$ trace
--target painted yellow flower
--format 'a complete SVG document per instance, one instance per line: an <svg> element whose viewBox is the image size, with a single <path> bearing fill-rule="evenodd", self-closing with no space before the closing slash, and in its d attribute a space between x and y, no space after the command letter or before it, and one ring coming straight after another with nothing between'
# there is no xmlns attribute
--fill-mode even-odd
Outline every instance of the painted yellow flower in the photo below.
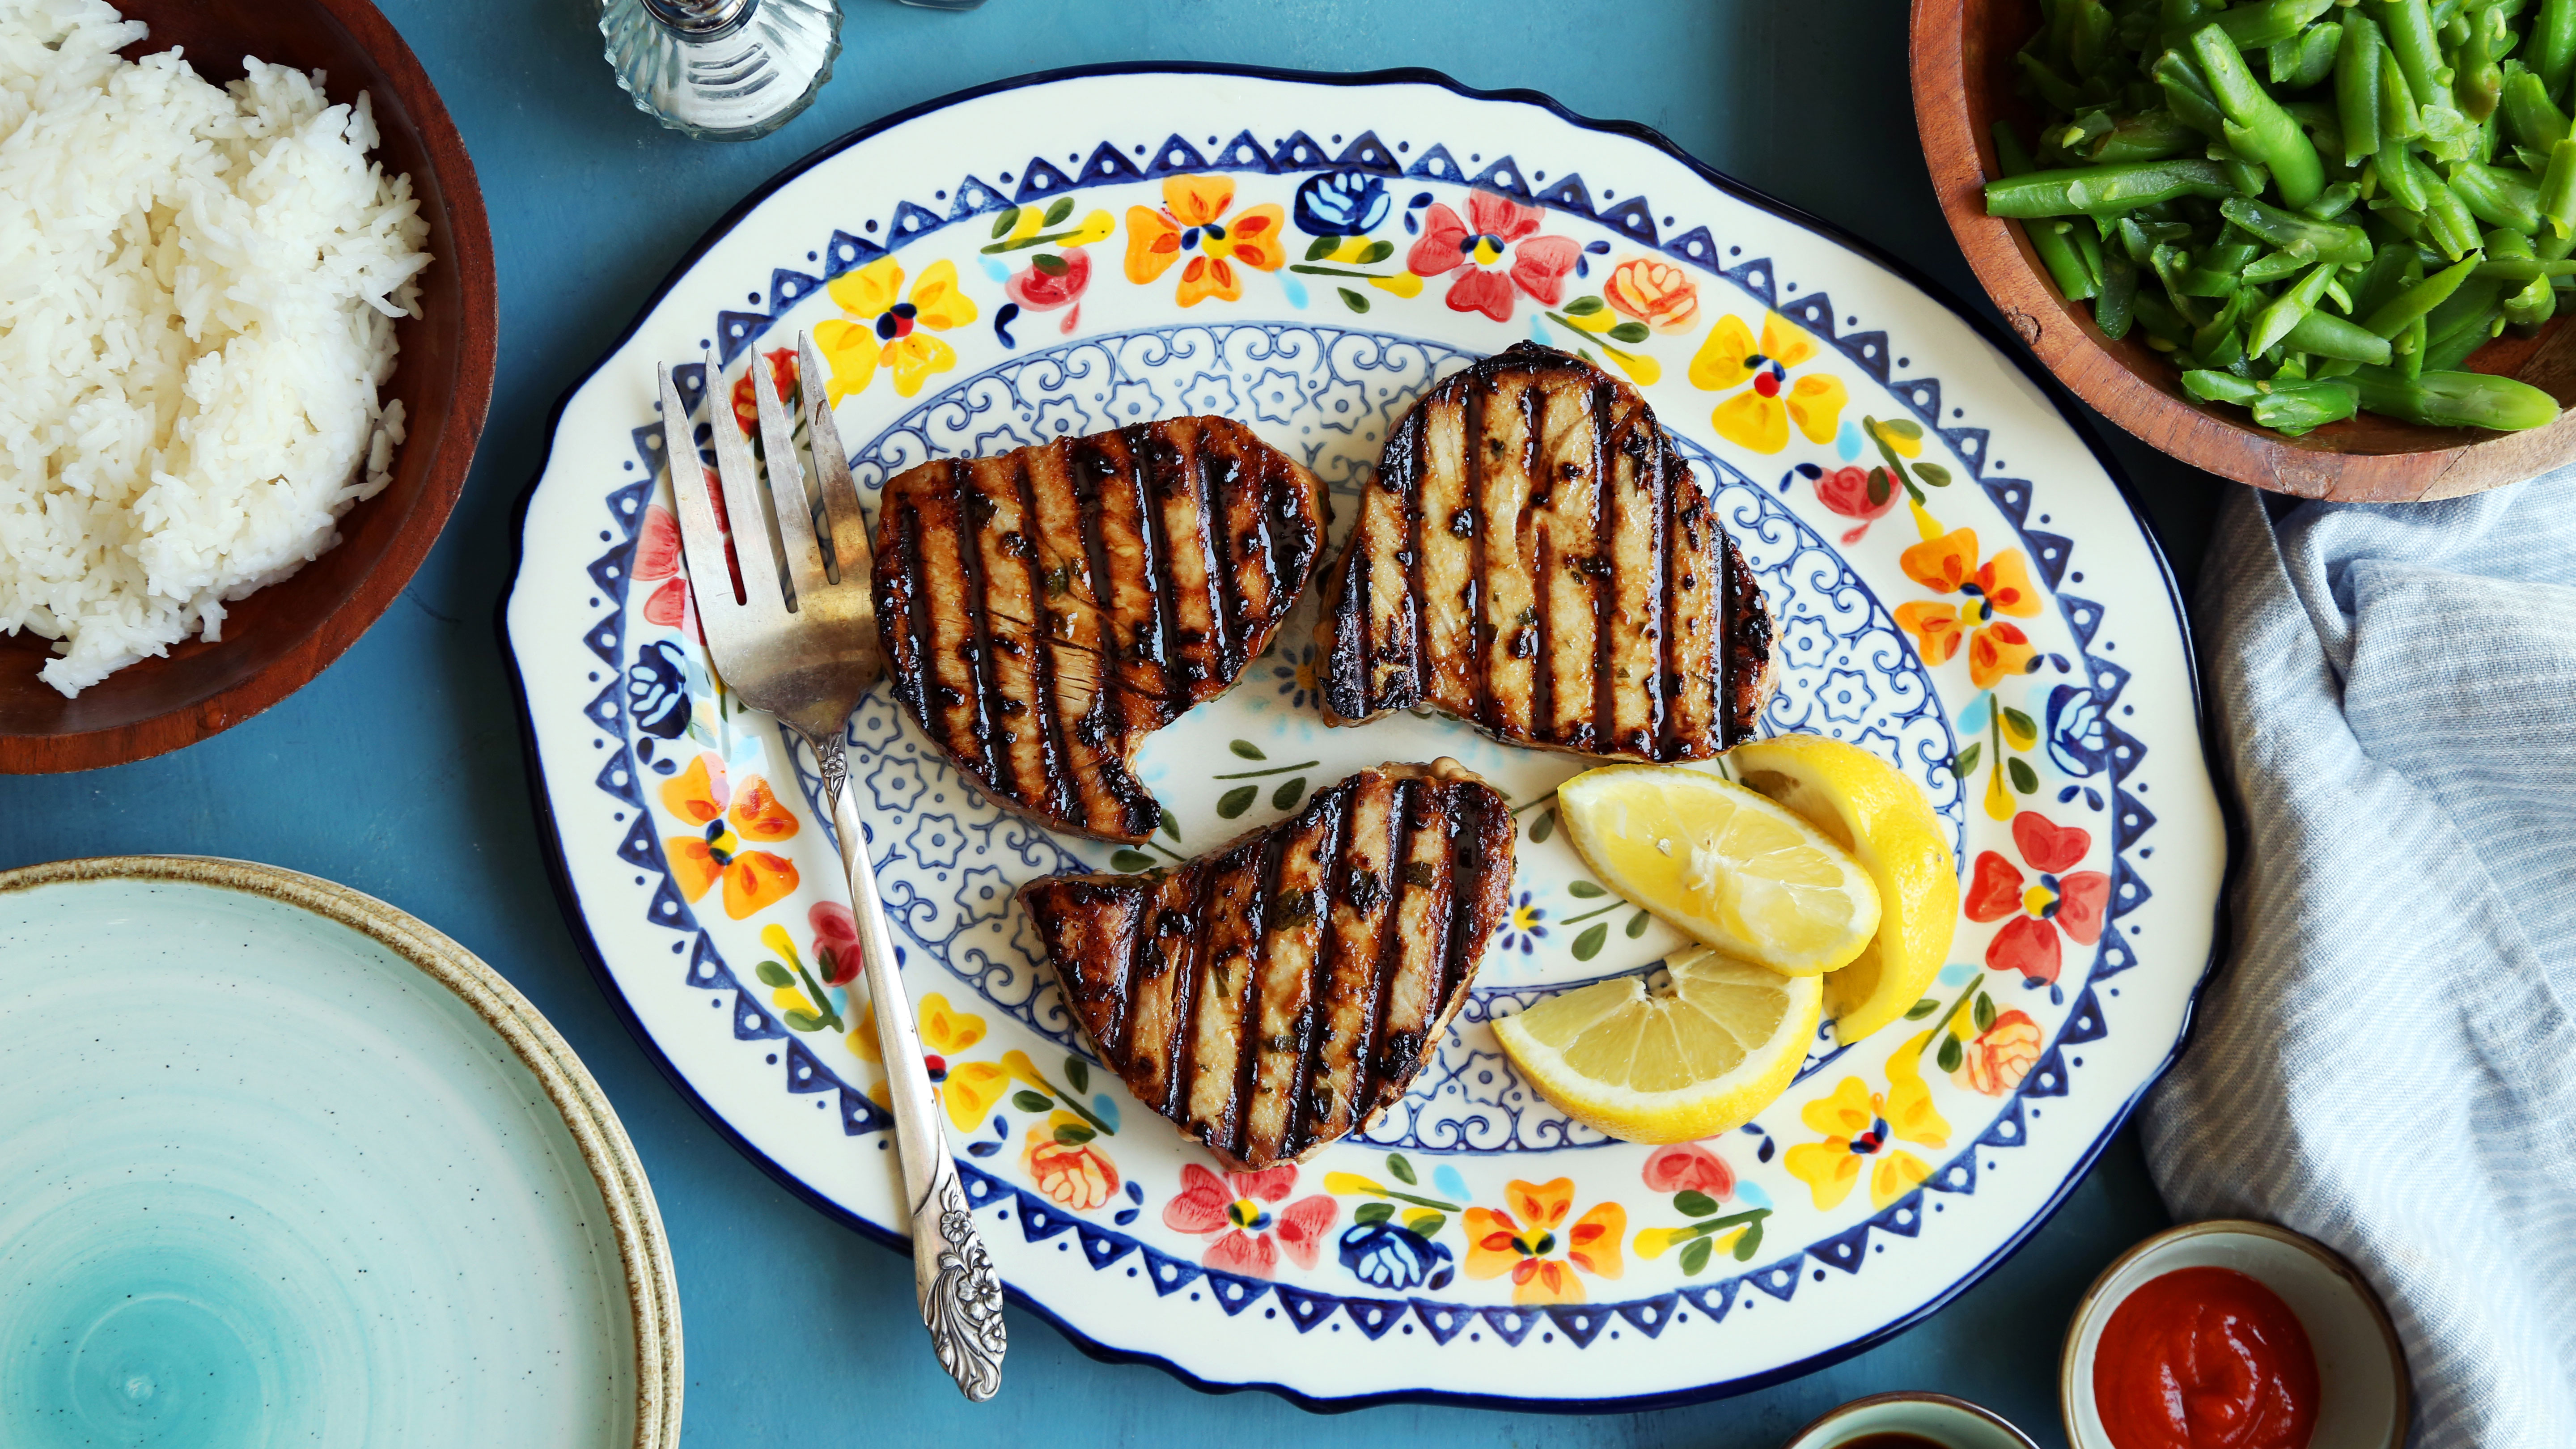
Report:
<svg viewBox="0 0 2576 1449"><path fill-rule="evenodd" d="M1752 384L1718 403L1712 415L1713 427L1728 440L1759 453L1778 453L1787 447L1791 422L1813 443L1824 444L1835 439L1849 394L1843 383L1829 372L1809 371L1792 380L1789 372L1816 357L1820 349L1811 335L1775 312L1765 313L1758 345L1747 323L1733 314L1721 316L1689 366L1690 381L1701 390L1725 391Z"/></svg>
<svg viewBox="0 0 2576 1449"><path fill-rule="evenodd" d="M1163 182L1164 206L1161 211L1133 205L1126 214L1129 233L1124 262L1125 276L1139 286L1152 282L1188 254L1176 292L1177 304L1187 308L1211 297L1229 302L1242 296L1241 267L1275 273L1287 260L1282 244L1286 210L1275 202L1252 207L1228 217L1236 187L1229 176L1171 176Z"/></svg>
<svg viewBox="0 0 2576 1449"><path fill-rule="evenodd" d="M1560 1178L1540 1185L1517 1180L1506 1183L1507 1211L1470 1206L1463 1218L1468 1248L1464 1269L1469 1277L1482 1279L1511 1274L1514 1302L1524 1304L1580 1303L1587 1297L1577 1271L1609 1280L1624 1276L1625 1209L1613 1201L1597 1204L1558 1236L1575 1196L1571 1178Z"/></svg>
<svg viewBox="0 0 2576 1449"><path fill-rule="evenodd" d="M833 279L827 291L851 320L833 319L816 324L814 338L830 369L827 397L833 403L867 388L880 366L889 370L899 396L915 396L931 374L952 369L958 360L952 347L931 333L952 330L975 321L980 312L960 288L953 262L940 260L923 271L907 296L903 293L904 269L889 255Z"/></svg>
<svg viewBox="0 0 2576 1449"><path fill-rule="evenodd" d="M1825 1140L1790 1147L1782 1160L1790 1173L1808 1184L1816 1208L1828 1211L1843 1202L1868 1166L1873 1207L1885 1208L1930 1177L1931 1167L1914 1154L1891 1144L1900 1140L1940 1149L1947 1144L1950 1126L1934 1106L1921 1074L1920 1051L1932 1033L1926 1031L1899 1048L1889 1063L1889 1091L1874 1094L1860 1077L1846 1077L1831 1095L1807 1103L1800 1119Z"/></svg>

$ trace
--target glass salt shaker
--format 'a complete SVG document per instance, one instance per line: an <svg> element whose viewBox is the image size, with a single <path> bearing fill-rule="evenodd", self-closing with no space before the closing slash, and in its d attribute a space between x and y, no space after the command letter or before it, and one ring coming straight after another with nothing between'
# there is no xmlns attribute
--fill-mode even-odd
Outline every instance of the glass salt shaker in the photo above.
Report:
<svg viewBox="0 0 2576 1449"><path fill-rule="evenodd" d="M606 41L606 58L637 107L670 128L701 139L748 140L768 134L802 111L829 77L838 51L839 14L834 0L601 0L599 27Z"/></svg>

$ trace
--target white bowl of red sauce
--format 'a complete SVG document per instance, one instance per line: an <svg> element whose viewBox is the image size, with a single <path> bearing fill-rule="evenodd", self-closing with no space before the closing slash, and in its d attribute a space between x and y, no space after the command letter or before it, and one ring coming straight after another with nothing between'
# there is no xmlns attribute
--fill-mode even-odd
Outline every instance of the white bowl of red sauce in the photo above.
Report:
<svg viewBox="0 0 2576 1449"><path fill-rule="evenodd" d="M2174 1449L2187 1444L2230 1449L2399 1449L2409 1421L2409 1382L2401 1347L2377 1295L2347 1262L2311 1239L2262 1222L2220 1220L2183 1225L2142 1242L2102 1272L2077 1308L2062 1352L2061 1384L2066 1432L2073 1449Z"/></svg>
<svg viewBox="0 0 2576 1449"><path fill-rule="evenodd" d="M1782 1449L2038 1449L2032 1440L2007 1421L1992 1412L1950 1396L1926 1392L1900 1392L1875 1395L1844 1404L1809 1424Z"/></svg>

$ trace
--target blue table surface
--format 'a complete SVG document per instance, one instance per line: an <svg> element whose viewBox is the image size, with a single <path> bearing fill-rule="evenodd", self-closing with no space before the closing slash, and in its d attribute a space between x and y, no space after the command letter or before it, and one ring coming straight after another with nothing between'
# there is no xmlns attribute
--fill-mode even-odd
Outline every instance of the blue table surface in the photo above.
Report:
<svg viewBox="0 0 2576 1449"><path fill-rule="evenodd" d="M588 0L380 0L436 81L478 166L498 260L502 328L498 380L476 468L442 540L401 601L327 674L266 714L180 754L103 772L0 782L8 820L0 866L87 855L183 851L241 857L315 873L386 899L456 937L518 985L571 1041L606 1089L641 1152L669 1232L686 1322L686 1443L730 1449L943 1440L1072 1444L1344 1442L1769 1449L1842 1400L1899 1388L1943 1389L1997 1409L2045 1445L2063 1444L2055 1387L2061 1333L2079 1294L2116 1253L2167 1222L2128 1129L2050 1222L1984 1281L1908 1333L1817 1374L1732 1400L1611 1418L1404 1405L1318 1418L1262 1393L1204 1396L1153 1368L1095 1363L1048 1326L1019 1315L1002 1397L981 1409L964 1405L925 1350L906 1260L825 1219L724 1143L628 1036L576 951L547 879L493 613L509 579L511 511L540 464L550 406L605 350L676 261L741 195L813 148L884 113L996 78L1065 65L1154 57L1344 70L1426 65L1479 88L1538 88L1582 114L1646 122L1707 162L1900 255L1991 315L1938 213L1917 147L1908 96L1904 8L1890 0L1810 0L1794 5L1665 0L999 0L966 16L847 0L839 71L808 112L757 144L692 143L633 110L605 67ZM2145 495L2178 574L2191 579L2221 487L2090 418Z"/></svg>

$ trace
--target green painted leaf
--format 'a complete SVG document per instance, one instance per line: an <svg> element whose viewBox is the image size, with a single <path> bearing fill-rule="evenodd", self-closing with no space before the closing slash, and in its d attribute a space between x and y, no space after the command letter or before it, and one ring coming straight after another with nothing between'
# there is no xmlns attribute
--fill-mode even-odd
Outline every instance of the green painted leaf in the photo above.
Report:
<svg viewBox="0 0 2576 1449"><path fill-rule="evenodd" d="M1607 894L1606 890L1596 883L1586 880L1578 880L1571 883L1567 887L1569 894L1582 899L1589 899L1601 897Z"/></svg>
<svg viewBox="0 0 2576 1449"><path fill-rule="evenodd" d="M1409 1219L1406 1226L1424 1238L1434 1237L1446 1226L1447 1219L1446 1215L1436 1212L1425 1212L1416 1215Z"/></svg>
<svg viewBox="0 0 2576 1449"><path fill-rule="evenodd" d="M1038 272L1050 276L1063 276L1069 271L1069 264L1060 256L1048 253L1039 253L1032 258L1032 265Z"/></svg>
<svg viewBox="0 0 2576 1449"><path fill-rule="evenodd" d="M1735 1244L1732 1255L1738 1262L1749 1262L1759 1250L1763 1237L1764 1230L1762 1221L1756 1220L1745 1231Z"/></svg>
<svg viewBox="0 0 2576 1449"><path fill-rule="evenodd" d="M1704 1217L1715 1214L1718 1209L1718 1203L1703 1192L1696 1190L1685 1190L1674 1195L1673 1201L1677 1210L1689 1216Z"/></svg>
<svg viewBox="0 0 2576 1449"><path fill-rule="evenodd" d="M1255 785L1243 785L1229 791L1219 798L1216 809L1221 818L1228 819L1238 818L1249 809L1258 797L1259 787Z"/></svg>
<svg viewBox="0 0 2576 1449"><path fill-rule="evenodd" d="M1052 227L1060 224L1072 214L1075 204L1072 196L1059 197L1045 212L1043 222L1045 226Z"/></svg>
<svg viewBox="0 0 2576 1449"><path fill-rule="evenodd" d="M1964 1049L1957 1037L1945 1035L1937 1056L1937 1064L1943 1072L1956 1071L1964 1062Z"/></svg>
<svg viewBox="0 0 2576 1449"><path fill-rule="evenodd" d="M1390 240L1380 239L1371 242L1357 258L1358 263L1365 265L1374 264L1385 260L1394 253L1394 245Z"/></svg>
<svg viewBox="0 0 2576 1449"><path fill-rule="evenodd" d="M1991 1028L1997 1016L1997 1011L1991 997L1980 991L1972 1008L1972 1015L1976 1030L1981 1033Z"/></svg>
<svg viewBox="0 0 2576 1449"><path fill-rule="evenodd" d="M1054 1104L1052 1098L1028 1089L1021 1089L1012 1096L1013 1105L1023 1112L1043 1112L1052 1108Z"/></svg>
<svg viewBox="0 0 2576 1449"><path fill-rule="evenodd" d="M1294 807L1303 796L1307 782L1302 774L1283 783L1273 792L1272 803L1274 808L1283 811Z"/></svg>
<svg viewBox="0 0 2576 1449"><path fill-rule="evenodd" d="M1094 1140L1097 1134L1089 1127L1076 1123L1062 1123L1053 1130L1053 1138L1057 1143L1068 1146L1077 1146Z"/></svg>
<svg viewBox="0 0 2576 1449"><path fill-rule="evenodd" d="M2016 708L2006 707L2001 711L2007 728L2021 740L2036 741L2038 727L2028 714Z"/></svg>
<svg viewBox="0 0 2576 1449"><path fill-rule="evenodd" d="M1940 1004L1936 999L1927 997L1920 1000L1907 1010L1904 1018L1909 1021L1919 1021L1932 1015L1940 1009Z"/></svg>
<svg viewBox="0 0 2576 1449"><path fill-rule="evenodd" d="M1952 761L1951 768L1955 777L1965 779L1977 770L1982 754L1982 742L1974 742L1959 752Z"/></svg>
<svg viewBox="0 0 2576 1449"><path fill-rule="evenodd" d="M990 235L992 239L999 240L1008 234L1016 224L1020 215L1020 209L1016 207L1006 209L997 215L993 223Z"/></svg>
<svg viewBox="0 0 2576 1449"><path fill-rule="evenodd" d="M1598 954L1607 939L1607 922L1591 925L1576 939L1573 949L1573 955L1579 961L1588 961Z"/></svg>
<svg viewBox="0 0 2576 1449"><path fill-rule="evenodd" d="M1925 462L1918 462L1912 466L1915 476L1923 482L1936 487L1947 487L1951 481L1951 473L1941 465Z"/></svg>
<svg viewBox="0 0 2576 1449"><path fill-rule="evenodd" d="M1347 287L1341 287L1336 289L1341 300L1355 313L1367 313L1371 307L1370 299L1362 293Z"/></svg>
<svg viewBox="0 0 2576 1449"><path fill-rule="evenodd" d="M1650 922L1651 918L1648 912L1641 909L1635 912L1626 923L1625 934L1630 940L1642 937Z"/></svg>
<svg viewBox="0 0 2576 1449"><path fill-rule="evenodd" d="M1183 839L1175 817L1166 806L1161 811L1160 830L1169 835L1177 842Z"/></svg>
<svg viewBox="0 0 2576 1449"><path fill-rule="evenodd" d="M1553 834L1556 826L1556 814L1552 809L1543 813L1541 817L1531 825L1529 833L1532 844L1543 843Z"/></svg>
<svg viewBox="0 0 2576 1449"><path fill-rule="evenodd" d="M1919 440L1923 435L1921 427L1915 422L1905 419L1892 419L1877 423L1877 427L1886 434L1910 440Z"/></svg>
<svg viewBox="0 0 2576 1449"><path fill-rule="evenodd" d="M1599 296L1584 296L1576 299L1564 307L1564 315L1571 317L1581 317L1594 315L1604 310L1606 306Z"/></svg>
<svg viewBox="0 0 2576 1449"><path fill-rule="evenodd" d="M1713 1255L1713 1242L1707 1237L1698 1237L1685 1244L1678 1255L1678 1262L1686 1276L1696 1276L1706 1269Z"/></svg>
<svg viewBox="0 0 2576 1449"><path fill-rule="evenodd" d="M1326 236L1314 239L1306 250L1304 259L1309 262L1321 260L1335 250L1342 240L1336 237Z"/></svg>
<svg viewBox="0 0 2576 1449"><path fill-rule="evenodd" d="M1631 321L1614 326L1607 335L1613 340L1625 344L1633 345L1646 341L1650 334L1648 328L1642 323Z"/></svg>
<svg viewBox="0 0 2576 1449"><path fill-rule="evenodd" d="M794 984L794 976L782 965L774 961L762 961L756 969L756 974L763 983L773 987L787 987Z"/></svg>
<svg viewBox="0 0 2576 1449"><path fill-rule="evenodd" d="M1114 852L1111 863L1114 870L1125 872L1134 872L1152 868L1156 862L1153 857L1143 852L1131 849L1122 849Z"/></svg>
<svg viewBox="0 0 2576 1449"><path fill-rule="evenodd" d="M1887 472L1884 467L1875 466L1870 469L1867 479L1867 495L1870 503L1874 506L1885 504L1891 496L1892 486Z"/></svg>
<svg viewBox="0 0 2576 1449"><path fill-rule="evenodd" d="M1243 759L1259 761L1267 758L1265 753L1258 747L1246 740L1237 739L1230 742L1229 748L1233 754Z"/></svg>
<svg viewBox="0 0 2576 1449"><path fill-rule="evenodd" d="M1357 1224L1366 1225L1388 1221L1393 1216L1394 1208L1390 1203L1380 1201L1365 1203L1359 1206L1354 1213L1354 1219Z"/></svg>
<svg viewBox="0 0 2576 1449"><path fill-rule="evenodd" d="M2010 778L2014 788L2023 794L2035 794L2039 788L2036 773L2028 763L2018 758L2008 760Z"/></svg>
<svg viewBox="0 0 2576 1449"><path fill-rule="evenodd" d="M1088 1091L1089 1072L1088 1064L1078 1056L1068 1055L1064 1061L1064 1071L1067 1080L1075 1093L1083 1093Z"/></svg>
<svg viewBox="0 0 2576 1449"><path fill-rule="evenodd" d="M1418 1177L1415 1170L1405 1157L1397 1153L1390 1153L1385 1162L1390 1174L1407 1185L1418 1185Z"/></svg>
<svg viewBox="0 0 2576 1449"><path fill-rule="evenodd" d="M814 1032L822 1029L825 1021L810 1013L799 1010L790 1010L783 1013L783 1020L793 1029L803 1032Z"/></svg>

